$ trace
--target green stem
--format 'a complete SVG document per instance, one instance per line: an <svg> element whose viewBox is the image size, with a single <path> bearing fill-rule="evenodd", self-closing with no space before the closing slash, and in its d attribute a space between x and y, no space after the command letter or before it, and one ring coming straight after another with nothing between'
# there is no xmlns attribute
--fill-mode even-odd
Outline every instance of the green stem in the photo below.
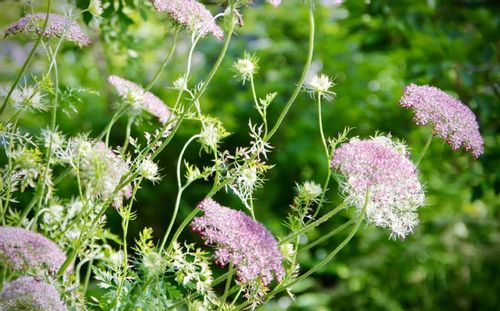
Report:
<svg viewBox="0 0 500 311"><path fill-rule="evenodd" d="M122 274L120 278L120 281L115 298L112 309L118 309L118 305L125 281L127 275L128 265L128 259L127 238L128 228L131 216L131 211L134 200L137 192L140 187L141 179L139 179L134 187L132 195L129 203L126 208L124 212L124 216L122 218L123 251Z"/></svg>
<svg viewBox="0 0 500 311"><path fill-rule="evenodd" d="M171 250L172 247L174 242L176 241L184 229L191 221L197 214L200 210L197 206L183 221L179 227L178 227L173 236L169 246L167 250Z"/></svg>
<svg viewBox="0 0 500 311"><path fill-rule="evenodd" d="M318 101L317 99L318 109L318 121L320 132L321 138L323 145L325 153L327 159L329 159L329 152L327 142L325 138L323 127L322 114L322 108L321 99L321 95L318 95Z"/></svg>
<svg viewBox="0 0 500 311"><path fill-rule="evenodd" d="M199 137L199 135L194 135L185 143L180 153L177 163L177 167L176 171L177 179L178 192L174 209L173 215L171 219L167 230L160 246L159 253L163 251L167 240L175 221L178 211L182 194L187 185L183 187L181 180L181 173L180 173L182 161L185 152L190 143Z"/></svg>
<svg viewBox="0 0 500 311"><path fill-rule="evenodd" d="M122 156L125 155L127 147L128 147L129 139L131 131L131 127L134 121L134 117L132 117L128 120L126 128L126 132L124 140L124 142L121 148L121 152Z"/></svg>
<svg viewBox="0 0 500 311"><path fill-rule="evenodd" d="M85 276L83 288L82 292L83 294L83 296L85 296L88 288L88 285L89 283L92 270L94 259L91 259L88 264L87 270Z"/></svg>
<svg viewBox="0 0 500 311"><path fill-rule="evenodd" d="M43 26L38 38L30 52L21 69L17 77L6 96L2 105L0 109L0 115L2 114L14 90L17 86L24 72L30 63L35 53L43 38L45 31L47 27L50 14L51 7L52 1L48 0L47 8L46 11L46 15Z"/></svg>
<svg viewBox="0 0 500 311"><path fill-rule="evenodd" d="M180 28L176 28L175 32L172 46L169 52L163 61L162 64L159 69L156 73L153 78L148 84L144 90L146 92L150 90L156 82L159 77L170 61L171 57L172 57L177 45L178 37L180 30Z"/></svg>
<svg viewBox="0 0 500 311"><path fill-rule="evenodd" d="M293 232L284 238L280 241L280 244L283 244L291 240L297 236L299 235L307 232L321 224L325 222L339 212L348 205L344 202L336 207L320 218L308 224L302 228Z"/></svg>
<svg viewBox="0 0 500 311"><path fill-rule="evenodd" d="M256 93L255 85L253 77L253 74L250 78L250 82L253 100L254 100L255 106L257 109L262 118L264 125L264 135L266 136L268 132L268 126L267 122L266 111L261 111Z"/></svg>
<svg viewBox="0 0 500 311"><path fill-rule="evenodd" d="M225 34L225 39L223 47L216 61L208 75L207 78L195 96L188 104L186 108L176 121L175 125L167 138L153 154L150 159L152 160L157 157L162 150L166 147L173 137L184 119L186 117L191 106L203 95L211 81L217 72L225 56L228 49L229 43L232 37L235 26L235 22L232 22L228 30ZM147 148L147 150L141 153L143 155L138 157L137 163L140 163L147 155L147 154L160 138L167 128L170 120L167 120L166 124L160 129L160 133L151 144ZM123 178L123 180L117 188L120 189L136 177L138 176L138 172L129 174ZM231 18L234 19L234 11L233 4L231 1Z"/></svg>
<svg viewBox="0 0 500 311"><path fill-rule="evenodd" d="M231 262L229 266L228 276L226 281L225 288L222 298L220 299L220 303L218 309L217 309L218 311L222 310L228 295L233 274L234 270L233 269L233 265Z"/></svg>
<svg viewBox="0 0 500 311"><path fill-rule="evenodd" d="M418 166L421 161L424 157L427 152L432 141L433 135L432 133L431 133L428 138L419 156L418 157L416 162L415 165Z"/></svg>
<svg viewBox="0 0 500 311"><path fill-rule="evenodd" d="M316 246L329 239L350 225L354 222L354 219L350 219L350 220L338 227L333 230L327 234L316 240L315 241L308 244L302 248L298 251L298 255Z"/></svg>
<svg viewBox="0 0 500 311"><path fill-rule="evenodd" d="M323 189L321 195L320 200L316 209L311 219L315 219L323 205L324 205L326 194L328 190L328 186L332 175L329 164L329 160L327 161L328 167L327 176L323 185Z"/></svg>
<svg viewBox="0 0 500 311"><path fill-rule="evenodd" d="M54 60L53 64L54 70L54 97L52 110L51 117L51 132L54 133L57 125L56 121L57 117L58 101L59 83L59 79L57 62L55 60L57 51L54 53L49 53L52 60ZM37 210L40 210L45 193L46 185L49 174L52 159L53 151L52 152L53 141L51 135L49 138L50 139L48 148L46 152L46 164L41 187L42 187L40 196L38 200ZM33 221L34 226L36 226L37 217L35 217ZM34 215L38 216L38 212ZM48 50L50 52L50 46Z"/></svg>
<svg viewBox="0 0 500 311"><path fill-rule="evenodd" d="M311 0L309 11L309 26L310 24L309 33L309 38L308 53L306 63L299 81L292 95L286 104L277 121L264 140L267 141L273 136L280 126L298 95L301 90L310 67L312 61L314 49L315 24L314 17L314 5Z"/></svg>
<svg viewBox="0 0 500 311"><path fill-rule="evenodd" d="M306 272L297 278L284 285L279 286L268 294L265 295L262 299L263 301L270 298L286 289L303 280L319 270L333 259L350 241L357 232L364 217L368 203L369 191L367 191L365 198L365 203L361 212L358 216L355 225L347 237L326 257L322 261ZM248 306L251 303L247 301L247 302L241 304L233 310L239 310Z"/></svg>

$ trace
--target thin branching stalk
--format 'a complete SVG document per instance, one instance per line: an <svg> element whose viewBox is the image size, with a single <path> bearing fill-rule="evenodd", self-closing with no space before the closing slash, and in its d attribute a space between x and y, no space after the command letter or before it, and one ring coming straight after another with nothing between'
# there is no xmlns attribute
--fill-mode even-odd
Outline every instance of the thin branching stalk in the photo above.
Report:
<svg viewBox="0 0 500 311"><path fill-rule="evenodd" d="M185 143L180 153L177 163L177 167L176 171L178 191L173 214L166 232L162 240L162 242L159 248L159 253L162 253L169 235L175 222L178 211L180 204L182 194L185 189L189 184L182 186L181 175L181 167L184 154L187 148L191 142L200 137L199 135L194 135Z"/></svg>
<svg viewBox="0 0 500 311"><path fill-rule="evenodd" d="M314 5L312 0L309 7L309 39L307 59L303 70L300 78L297 84L295 89L292 94L278 118L275 124L266 136L264 140L267 141L274 135L279 128L286 116L293 103L294 103L303 86L304 83L311 64L314 52L315 27L314 12Z"/></svg>
<svg viewBox="0 0 500 311"><path fill-rule="evenodd" d="M219 306L217 310L219 310L217 311L223 310L224 305L229 293L230 286L232 279L233 274L234 272L233 265L231 262L229 265L228 275L225 286L224 292L222 297L221 297Z"/></svg>
<svg viewBox="0 0 500 311"><path fill-rule="evenodd" d="M19 83L26 69L29 65L38 47L42 41L47 27L51 9L52 0L48 0L46 12L46 16L40 33L37 40L32 48L19 73L16 79L9 90L0 109L0 116L5 109L8 102L14 90Z"/></svg>
<svg viewBox="0 0 500 311"><path fill-rule="evenodd" d="M369 195L369 190L367 190L366 193L364 205L361 211L357 216L356 222L353 228L345 239L319 263L305 273L285 284L280 285L272 291L263 297L262 302L273 297L277 294L283 291L297 283L305 279L314 273L322 268L332 260L351 240L354 236L358 230L364 217L368 203ZM251 303L247 301L243 303L238 306L236 306L234 310L240 310L248 306Z"/></svg>
<svg viewBox="0 0 500 311"><path fill-rule="evenodd" d="M317 102L318 106L318 123L320 131L321 138L325 153L327 160L329 160L330 154L327 142L325 138L323 127L322 114L322 108L321 93L320 95L319 93Z"/></svg>
<svg viewBox="0 0 500 311"><path fill-rule="evenodd" d="M431 144L433 136L432 132L428 137L426 142L422 150L415 163L416 166L418 166L424 157L428 150Z"/></svg>

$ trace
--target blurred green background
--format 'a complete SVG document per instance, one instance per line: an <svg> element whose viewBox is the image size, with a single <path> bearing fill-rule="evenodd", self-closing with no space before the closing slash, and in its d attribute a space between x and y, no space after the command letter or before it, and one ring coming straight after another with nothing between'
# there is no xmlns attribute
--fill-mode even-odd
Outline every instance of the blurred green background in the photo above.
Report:
<svg viewBox="0 0 500 311"><path fill-rule="evenodd" d="M339 6L332 0L318 2L316 11L317 33L313 70L335 77L337 95L334 101L324 105L325 132L332 137L347 126L353 127L352 135L366 137L381 131L406 140L417 155L429 134L429 129L416 127L411 120L411 112L398 107L398 101L406 84L413 83L434 85L458 97L476 113L485 142L485 153L477 161L465 152L453 152L449 146L435 139L421 166L420 176L426 187L428 203L420 212L421 225L404 241L391 241L387 231L366 224L350 244L326 268L295 287L295 301L284 295L264 306L263 310L498 310L500 303L500 210L500 139L498 135L500 116L500 2L475 0L447 1L365 1L349 0ZM78 50L70 44L64 45L58 59L64 97L59 129L70 136L82 131L98 134L111 117L117 97L104 79L110 74L117 74L144 85L150 80L170 46L172 40L165 17L157 14L145 0L103 1L106 6L101 25L86 28L95 41L89 48ZM259 1L242 11L245 23L234 39L220 70L201 102L204 111L221 119L232 135L226 139L223 148L233 151L236 146L248 144L247 119L257 120L258 114L253 110L250 90L232 77L231 64L246 51L258 56L260 69L255 81L259 96L276 91L279 95L270 108L270 120L275 120L298 80L307 52L307 7L301 0L284 0L282 6L276 9ZM265 187L257 192L256 216L276 235L287 234L283 224L293 196L295 183L310 180L323 182L325 173L314 102L305 94L301 94L272 142L274 149L269 161L276 166L268 173ZM163 178L158 185L144 184L136 205L137 218L131 225L130 240L136 238L139 230L145 226L153 227L157 237L161 237L171 216L176 190L174 167L180 148L191 135L199 131L199 124L186 122L170 145L159 157ZM22 36L0 41L1 84L6 84L14 78L33 43ZM168 87L184 70L189 40L185 32L185 39L179 44L175 58L152 90L168 104L172 104L177 93ZM192 85L203 80L221 48L221 42L208 37L200 43L195 54ZM185 193L178 218L180 222L208 191L210 184L196 183ZM313 266L342 240L341 234L300 258L303 270ZM0 11L1 29L23 15L23 6L17 1L0 1L0 5L8 9ZM37 133L48 124L49 113L26 114L21 123L26 130ZM311 234L310 239L321 236L349 219L353 212L346 211ZM69 8L88 7L89 0L57 1L56 11L62 13ZM225 205L242 210L243 206L232 193L219 193L215 198ZM48 66L44 55L39 52L29 71L36 76ZM133 135L140 137L157 126L154 120L146 120L133 130ZM116 146L122 143L126 120L122 119L113 131L112 139ZM196 147L188 149L187 159L192 162L209 164ZM340 201L336 183L332 181L329 199L332 206ZM119 233L119 220L116 212L109 210L110 226ZM185 240L201 242L195 235L185 231ZM62 185L57 195L64 197L71 196ZM82 20L92 26L91 15L84 15ZM44 3L34 3L42 11ZM214 13L220 9L211 4Z"/></svg>

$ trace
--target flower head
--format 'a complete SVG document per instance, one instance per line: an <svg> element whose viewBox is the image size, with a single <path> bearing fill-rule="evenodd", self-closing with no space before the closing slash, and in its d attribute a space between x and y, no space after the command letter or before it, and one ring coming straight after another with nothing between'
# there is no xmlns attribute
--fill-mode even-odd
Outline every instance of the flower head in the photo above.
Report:
<svg viewBox="0 0 500 311"><path fill-rule="evenodd" d="M158 180L159 179L158 172L158 165L151 160L147 158L140 163L139 170L140 175L149 180L154 182Z"/></svg>
<svg viewBox="0 0 500 311"><path fill-rule="evenodd" d="M327 75L321 74L319 75L315 75L310 78L305 82L304 87L307 92L314 98L317 96L323 96L326 100L330 101L336 93L330 90L335 84Z"/></svg>
<svg viewBox="0 0 500 311"><path fill-rule="evenodd" d="M83 47L91 43L90 38L86 35L78 24L72 19L56 14L49 14L47 26L43 35L47 38L61 37L76 44L80 47ZM44 22L46 18L46 13L37 13L25 16L10 25L4 32L5 37L19 33L34 33L38 34L42 31Z"/></svg>
<svg viewBox="0 0 500 311"><path fill-rule="evenodd" d="M22 276L13 281L6 284L4 289L0 296L0 300L1 310L6 311L26 310L39 311L64 311L68 310L62 301L56 288L52 285L40 279L28 276Z"/></svg>
<svg viewBox="0 0 500 311"><path fill-rule="evenodd" d="M168 122L171 115L170 111L164 103L156 96L150 92L145 92L143 88L136 84L130 81L114 75L108 77L108 82L114 87L121 98L126 101L130 102L135 109L140 111L144 109L159 119L162 124Z"/></svg>
<svg viewBox="0 0 500 311"><path fill-rule="evenodd" d="M307 181L302 185L300 185L297 187L300 198L309 203L317 201L318 197L322 194L323 191L320 185L312 181Z"/></svg>
<svg viewBox="0 0 500 311"><path fill-rule="evenodd" d="M196 217L191 224L191 228L196 232L200 234L205 241L207 245L214 245L218 248L215 252L216 262L222 266L232 263L236 270L239 280L243 283L248 283L260 278L264 285L268 285L275 277L279 282L282 279L285 273L282 263L283 257L279 249L278 243L271 233L261 224L255 221L242 212L234 210L220 205L210 198L205 198L198 206L205 214L200 217Z"/></svg>
<svg viewBox="0 0 500 311"><path fill-rule="evenodd" d="M26 271L32 268L37 269L45 269L50 273L54 273L58 271L60 267L66 259L65 253L61 250L57 244L38 233L33 232L22 228L14 227L8 227L0 226L0 262L12 270L21 272Z"/></svg>
<svg viewBox="0 0 500 311"><path fill-rule="evenodd" d="M276 7L280 5L281 1L282 0L267 0L267 2Z"/></svg>
<svg viewBox="0 0 500 311"><path fill-rule="evenodd" d="M243 58L238 59L233 65L233 68L236 73L236 77L240 79L244 83L248 80L249 80L257 73L258 69L257 58L254 57L247 53L245 53Z"/></svg>
<svg viewBox="0 0 500 311"><path fill-rule="evenodd" d="M14 89L11 96L11 103L14 109L19 110L33 111L46 109L46 102L43 95L42 95L37 87L24 85L26 86L21 86Z"/></svg>
<svg viewBox="0 0 500 311"><path fill-rule="evenodd" d="M211 33L215 38L222 40L224 36L222 29L216 24L212 15L202 4L195 0L151 0L155 8L159 12L167 12L173 20L182 25L189 28L194 33L201 36L205 36L207 33Z"/></svg>
<svg viewBox="0 0 500 311"><path fill-rule="evenodd" d="M405 238L412 231L414 226L418 224L417 209L424 204L424 192L422 186L419 182L415 165L409 160L408 153L404 145L393 141L388 137L379 136L366 140L361 140L355 137L336 150L331 161L331 167L340 173L346 179L340 184L347 197L346 201L360 210L364 207L368 191L368 199L366 203L366 215L369 221L380 227L391 229L393 237Z"/></svg>
<svg viewBox="0 0 500 311"><path fill-rule="evenodd" d="M457 150L462 147L471 152L474 157L479 157L484 151L484 142L479 130L479 126L473 112L465 105L457 99L449 95L437 88L428 85L420 86L414 84L410 84L405 88L403 96L400 101L400 105L406 108L413 109L415 123L422 126L432 124L435 135L447 142L451 146L453 150Z"/></svg>
<svg viewBox="0 0 500 311"><path fill-rule="evenodd" d="M117 154L100 141L92 143L82 139L74 139L71 144L78 159L77 165L82 179L88 191L93 194L104 198L108 198L113 195L122 178L129 170L129 165L121 156ZM129 185L118 191L117 195L114 199L113 206L120 207L124 198L129 198L131 195L131 186Z"/></svg>

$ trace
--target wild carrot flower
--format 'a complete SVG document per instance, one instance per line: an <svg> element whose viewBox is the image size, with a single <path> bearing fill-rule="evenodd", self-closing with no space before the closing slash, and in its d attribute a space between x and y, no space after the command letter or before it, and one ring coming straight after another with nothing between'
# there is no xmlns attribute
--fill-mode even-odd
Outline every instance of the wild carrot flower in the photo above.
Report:
<svg viewBox="0 0 500 311"><path fill-rule="evenodd" d="M468 151L476 158L482 154L484 149L484 142L479 130L479 126L473 112L465 105L460 101L435 87L426 85L420 86L414 84L410 84L405 88L403 96L400 101L400 106L414 110L414 120L417 125L423 126L428 124L432 124L435 135L445 141L451 146L453 150L457 150L463 146Z"/></svg>
<svg viewBox="0 0 500 311"><path fill-rule="evenodd" d="M406 147L401 143L392 141L389 137L379 136L366 140L354 138L337 149L331 161L331 167L342 174L345 179L341 184L342 189L346 195L346 201L360 210L364 207L367 191L368 195L366 214L368 220L378 226L391 229L393 237L405 238L412 231L414 226L418 224L417 209L424 204L424 194L422 186L418 179L415 165L410 161Z"/></svg>
<svg viewBox="0 0 500 311"><path fill-rule="evenodd" d="M229 263L234 264L238 279L243 283L248 283L261 278L263 285L268 285L274 278L279 281L282 279L285 273L282 263L283 258L276 240L268 230L261 224L255 221L242 212L234 210L220 205L210 198L206 198L197 206L204 212L204 216L196 217L190 225L193 230L201 235L207 245L215 245L217 249L215 252L216 263L224 267Z"/></svg>
<svg viewBox="0 0 500 311"><path fill-rule="evenodd" d="M151 0L155 8L159 12L167 12L174 21L190 29L194 33L201 36L205 36L207 33L211 33L215 38L222 40L224 36L222 29L216 24L212 15L202 4L195 0Z"/></svg>
<svg viewBox="0 0 500 311"><path fill-rule="evenodd" d="M0 262L11 270L22 272L31 269L45 269L50 273L56 273L66 258L65 253L61 250L57 244L38 233L33 232L22 228L0 226Z"/></svg>
<svg viewBox="0 0 500 311"><path fill-rule="evenodd" d="M6 284L4 289L0 296L0 309L4 311L30 310L35 311L64 311L68 310L62 301L56 288L52 285L40 279L28 276L21 276L15 280Z"/></svg>
<svg viewBox="0 0 500 311"><path fill-rule="evenodd" d="M48 24L43 35L47 38L62 37L67 40L73 42L80 47L83 47L91 43L90 38L86 35L78 24L73 20L64 16L53 14L49 14ZM34 33L38 34L42 31L44 22L46 17L46 13L37 13L25 16L10 25L4 32L5 37L19 33Z"/></svg>
<svg viewBox="0 0 500 311"><path fill-rule="evenodd" d="M138 111L146 110L153 115L158 118L161 123L164 124L169 120L171 113L165 104L156 96L150 92L145 92L143 88L132 82L114 75L108 77L108 82L114 87L121 98L126 101L130 102L135 110Z"/></svg>

